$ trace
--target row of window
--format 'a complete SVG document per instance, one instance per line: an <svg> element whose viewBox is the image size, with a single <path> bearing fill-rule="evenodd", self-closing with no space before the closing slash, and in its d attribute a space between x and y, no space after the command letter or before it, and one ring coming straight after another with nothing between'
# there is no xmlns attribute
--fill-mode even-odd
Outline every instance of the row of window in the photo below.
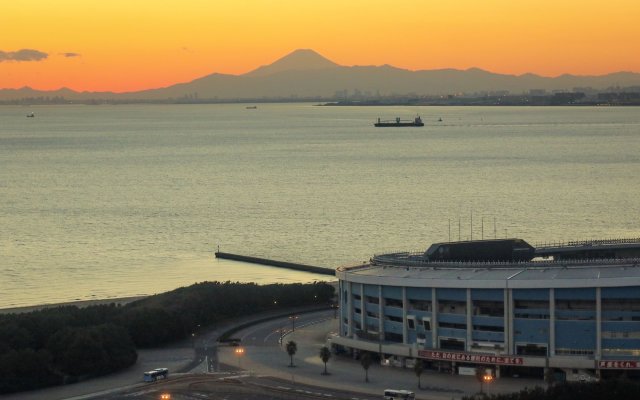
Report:
<svg viewBox="0 0 640 400"><path fill-rule="evenodd" d="M580 300L557 300L556 305L556 320L595 320L595 302ZM521 301L519 300L514 303L515 310L514 314L515 318L528 319L549 319L549 302L532 300ZM473 315L477 316L504 317L504 303L497 301L473 301ZM613 307L624 303L613 301L603 308L602 321L640 321L640 316L626 315L619 315L625 310L615 310L617 313L611 313ZM438 301L438 312L444 314L466 315L466 302L460 301ZM432 312L431 301L421 300L409 300L409 310L414 310ZM402 308L403 304L401 300L388 298L384 298L384 306ZM371 304L379 304L379 298L367 296L366 301ZM368 316L377 318L378 314L374 312L368 312ZM354 295L354 301L361 300L360 295ZM360 313L359 308L355 307L356 313Z"/></svg>
<svg viewBox="0 0 640 400"><path fill-rule="evenodd" d="M612 299L602 298L601 303L602 310L640 312L640 298L632 299ZM589 311L595 309L596 300L574 300L556 299L556 309L567 310L582 310ZM474 307L479 307L480 312L494 315L501 315L500 310L504 307L502 301L473 300ZM549 309L549 300L514 300L514 307L520 309ZM432 311L432 302L428 300L408 299L409 308L424 311ZM439 302L439 311L446 312L447 307L457 309L466 308L466 301L441 300ZM401 299L383 298L385 306L402 308L404 306ZM365 302L372 304L380 304L380 298L373 296L365 296ZM359 301L363 298L358 294L353 294L354 301ZM345 301L347 297L345 291Z"/></svg>
<svg viewBox="0 0 640 400"><path fill-rule="evenodd" d="M602 331L602 338L613 339L619 338L640 339L640 331L623 332L615 331Z"/></svg>
<svg viewBox="0 0 640 400"><path fill-rule="evenodd" d="M555 352L557 356L558 355L585 355L590 356L594 354L594 350L590 349L582 349L562 348L556 348Z"/></svg>

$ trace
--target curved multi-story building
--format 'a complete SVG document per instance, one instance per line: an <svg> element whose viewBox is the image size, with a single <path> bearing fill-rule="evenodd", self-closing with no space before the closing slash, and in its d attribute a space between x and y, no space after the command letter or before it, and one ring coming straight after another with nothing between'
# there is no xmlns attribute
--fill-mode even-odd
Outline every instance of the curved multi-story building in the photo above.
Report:
<svg viewBox="0 0 640 400"><path fill-rule="evenodd" d="M624 373L631 376L640 374L640 240L596 241L578 242L535 249L520 239L508 239L434 244L424 253L396 253L374 256L369 263L338 268L340 299L340 331L330 339L333 347L353 352L368 351L398 362L420 358L431 367L456 373L462 367L489 367L497 374L542 376L546 369L569 379L589 380ZM571 254L597 259L571 259Z"/></svg>

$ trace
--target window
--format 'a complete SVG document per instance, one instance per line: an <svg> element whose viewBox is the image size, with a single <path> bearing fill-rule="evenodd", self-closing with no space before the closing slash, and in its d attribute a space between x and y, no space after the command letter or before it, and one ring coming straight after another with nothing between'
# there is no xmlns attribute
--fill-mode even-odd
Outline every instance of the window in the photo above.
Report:
<svg viewBox="0 0 640 400"><path fill-rule="evenodd" d="M422 300L409 299L409 308L411 309L423 311L432 311L431 302L432 301Z"/></svg>
<svg viewBox="0 0 640 400"><path fill-rule="evenodd" d="M628 332L616 331L602 331L602 338L619 338L620 336L623 338L640 339L640 331L632 331Z"/></svg>
<svg viewBox="0 0 640 400"><path fill-rule="evenodd" d="M504 332L504 328L500 326L477 325L473 325L473 330L480 331L496 332L500 332L500 333Z"/></svg>
<svg viewBox="0 0 640 400"><path fill-rule="evenodd" d="M601 305L603 311L609 311L607 310L618 311L640 311L640 298L610 299L602 298Z"/></svg>
<svg viewBox="0 0 640 400"><path fill-rule="evenodd" d="M513 306L514 304L514 311L513 313L515 318L536 319L549 319L549 300L515 300Z"/></svg>
<svg viewBox="0 0 640 400"><path fill-rule="evenodd" d="M473 307L474 315L500 317L504 317L504 305L503 301L473 301Z"/></svg>
<svg viewBox="0 0 640 400"><path fill-rule="evenodd" d="M531 356L547 356L547 347L542 345L534 344L525 344L521 345L516 345L516 354L520 355Z"/></svg>
<svg viewBox="0 0 640 400"><path fill-rule="evenodd" d="M428 317L423 317L423 326L425 330L431 330L431 319Z"/></svg>
<svg viewBox="0 0 640 400"><path fill-rule="evenodd" d="M440 339L440 348L442 349L453 350L457 350L464 351L465 349L465 341L449 338L447 339Z"/></svg>
<svg viewBox="0 0 640 400"><path fill-rule="evenodd" d="M377 297L367 296L366 299L367 302L373 304L379 304L379 298Z"/></svg>
<svg viewBox="0 0 640 400"><path fill-rule="evenodd" d="M466 330L466 324L453 323L443 322L439 322L438 325L441 328L460 329Z"/></svg>
<svg viewBox="0 0 640 400"><path fill-rule="evenodd" d="M385 305L391 307L396 307L401 308L403 307L403 303L402 300L397 299L385 298Z"/></svg>
<svg viewBox="0 0 640 400"><path fill-rule="evenodd" d="M595 351L591 350L581 349L558 348L557 348L556 350L556 354L559 355L589 355L593 355Z"/></svg>
<svg viewBox="0 0 640 400"><path fill-rule="evenodd" d="M444 301L442 300L438 302L438 312L442 313L457 314L466 314L466 302L458 301Z"/></svg>
<svg viewBox="0 0 640 400"><path fill-rule="evenodd" d="M385 332L384 334L384 338L386 342L402 343L403 341L403 335L395 333L389 332Z"/></svg>
<svg viewBox="0 0 640 400"><path fill-rule="evenodd" d="M408 316L407 319L407 324L409 329L414 330L416 329L415 318L414 316Z"/></svg>

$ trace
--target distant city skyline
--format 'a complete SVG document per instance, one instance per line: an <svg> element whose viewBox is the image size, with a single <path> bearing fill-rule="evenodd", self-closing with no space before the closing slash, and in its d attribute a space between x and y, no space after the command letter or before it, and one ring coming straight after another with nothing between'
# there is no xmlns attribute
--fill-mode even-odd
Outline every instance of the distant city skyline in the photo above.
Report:
<svg viewBox="0 0 640 400"><path fill-rule="evenodd" d="M19 88L27 86L42 90L53 90L65 87L80 91L133 91L163 87L193 80L212 73L240 75L271 63L296 49L308 47L340 65L391 65L408 70L457 69L479 68L496 73L519 75L529 73L552 77L564 74L583 75L601 75L621 71L640 72L640 58L637 54L637 45L640 41L640 29L635 20L640 13L640 3L634 0L588 1L566 0L510 1L502 0L441 2L412 0L326 1L322 2L246 0L240 3L231 1L171 0L160 2L150 0L126 1L33 0L27 4L15 1L0 4L0 22L5 33L0 49L0 88Z"/></svg>

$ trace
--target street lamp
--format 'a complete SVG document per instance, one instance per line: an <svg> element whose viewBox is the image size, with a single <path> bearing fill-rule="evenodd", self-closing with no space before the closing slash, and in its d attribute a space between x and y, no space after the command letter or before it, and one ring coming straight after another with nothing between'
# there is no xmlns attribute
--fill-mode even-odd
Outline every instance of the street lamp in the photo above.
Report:
<svg viewBox="0 0 640 400"><path fill-rule="evenodd" d="M338 304L334 303L332 303L331 306L332 310L333 308L334 319L337 319Z"/></svg>
<svg viewBox="0 0 640 400"><path fill-rule="evenodd" d="M489 374L484 374L482 378L481 385L481 389L480 393L483 393L483 389L482 386L483 383L488 384L492 382L493 380L493 376Z"/></svg>
<svg viewBox="0 0 640 400"><path fill-rule="evenodd" d="M236 347L234 351L236 356L238 357L238 367L241 368L241 358L244 354L245 350L243 347Z"/></svg>
<svg viewBox="0 0 640 400"><path fill-rule="evenodd" d="M299 317L296 315L290 315L289 318L291 320L292 326L292 332L296 331L295 330L295 320Z"/></svg>

